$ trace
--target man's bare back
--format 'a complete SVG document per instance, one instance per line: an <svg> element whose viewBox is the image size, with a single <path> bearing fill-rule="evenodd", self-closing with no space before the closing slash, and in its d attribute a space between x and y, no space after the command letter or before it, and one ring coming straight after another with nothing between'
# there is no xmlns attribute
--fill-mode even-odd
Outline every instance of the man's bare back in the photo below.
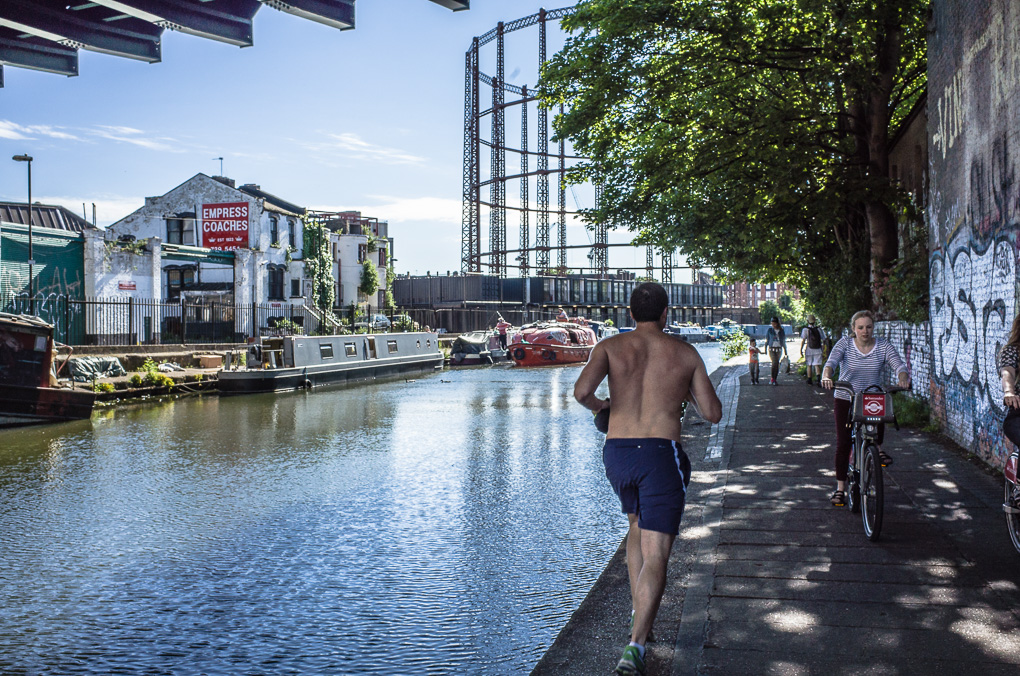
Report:
<svg viewBox="0 0 1020 676"><path fill-rule="evenodd" d="M607 438L659 438L680 441L682 403L686 400L694 402L702 416L713 423L721 420L721 404L709 379L702 358L693 347L661 332L665 322L664 318L658 322L640 322L635 330L605 339L596 345L575 385L574 397L593 412L605 408L610 403L596 397L594 393L604 378L608 376L612 407Z"/></svg>

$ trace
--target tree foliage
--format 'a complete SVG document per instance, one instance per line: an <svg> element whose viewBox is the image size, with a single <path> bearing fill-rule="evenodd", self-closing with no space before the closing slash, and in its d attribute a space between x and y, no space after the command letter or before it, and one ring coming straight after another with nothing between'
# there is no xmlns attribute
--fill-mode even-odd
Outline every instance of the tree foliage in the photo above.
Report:
<svg viewBox="0 0 1020 676"><path fill-rule="evenodd" d="M362 263L362 270L359 287L362 294L369 297L376 293L379 287L379 279L377 267L371 260L367 259Z"/></svg>
<svg viewBox="0 0 1020 676"><path fill-rule="evenodd" d="M329 231L324 225L311 218L305 217L303 221L303 259L306 277L312 281L312 304L322 312L332 312L335 300L335 281L333 273L333 261L330 253L329 238Z"/></svg>
<svg viewBox="0 0 1020 676"><path fill-rule="evenodd" d="M840 323L856 309L872 306L871 284L897 257L895 209L903 197L888 179L888 135L905 117L925 87L926 0L643 0L583 0L563 24L572 34L566 47L544 67L540 93L546 106L569 106L555 121L556 136L569 138L578 154L588 158L569 173L568 181L598 180L603 186L603 201L585 214L591 222L626 223L640 242L678 248L694 265L713 267L732 280L784 281L807 290L808 300L827 323Z"/></svg>

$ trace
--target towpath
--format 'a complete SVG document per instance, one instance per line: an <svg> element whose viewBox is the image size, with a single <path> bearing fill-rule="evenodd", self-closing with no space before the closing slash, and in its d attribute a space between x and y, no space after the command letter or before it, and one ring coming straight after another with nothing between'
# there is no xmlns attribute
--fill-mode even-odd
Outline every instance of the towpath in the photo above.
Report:
<svg viewBox="0 0 1020 676"><path fill-rule="evenodd" d="M1002 478L965 457L961 450L930 435L915 430L888 430L885 447L896 460L886 471L886 517L880 542L870 544L863 535L859 516L829 505L829 495L834 488L832 395L792 375L781 375L779 386L750 385L745 368L732 361L712 374L724 406L724 424L711 425L688 416L684 444L695 468L685 522L672 554L668 586L654 631L658 640L649 644L649 676L727 675L934 674L1011 675L1020 674L1020 557L1009 542L1002 511ZM610 674L626 641L630 603L626 569L621 549L533 672L533 676Z"/></svg>

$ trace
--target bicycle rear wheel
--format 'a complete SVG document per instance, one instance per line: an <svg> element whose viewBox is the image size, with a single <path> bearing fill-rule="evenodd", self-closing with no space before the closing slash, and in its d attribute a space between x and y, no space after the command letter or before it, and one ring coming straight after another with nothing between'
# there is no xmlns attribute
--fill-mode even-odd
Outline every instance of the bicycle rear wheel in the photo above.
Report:
<svg viewBox="0 0 1020 676"><path fill-rule="evenodd" d="M851 513L857 513L861 510L859 473L857 470L855 462L855 454L851 454L847 475L846 506Z"/></svg>
<svg viewBox="0 0 1020 676"><path fill-rule="evenodd" d="M884 500L883 479L881 462L878 457L878 448L872 444L868 444L864 449L860 482L860 490L862 521L865 534L872 543L879 539L882 526L884 509Z"/></svg>
<svg viewBox="0 0 1020 676"><path fill-rule="evenodd" d="M1012 543L1017 551L1020 552L1020 513L1005 512L1006 520L1009 533ZM1014 484L1007 479L1005 484L1004 507L1016 509L1020 507L1020 486Z"/></svg>

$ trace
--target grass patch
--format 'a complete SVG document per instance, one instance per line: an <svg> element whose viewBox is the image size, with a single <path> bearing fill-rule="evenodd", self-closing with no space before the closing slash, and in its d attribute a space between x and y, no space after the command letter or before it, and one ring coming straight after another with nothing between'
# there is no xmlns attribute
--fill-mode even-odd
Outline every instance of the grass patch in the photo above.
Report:
<svg viewBox="0 0 1020 676"><path fill-rule="evenodd" d="M932 418L930 408L927 402L921 399L909 397L899 392L892 394L894 408L897 420L900 425L922 430L931 433L940 433L941 429L938 421Z"/></svg>

